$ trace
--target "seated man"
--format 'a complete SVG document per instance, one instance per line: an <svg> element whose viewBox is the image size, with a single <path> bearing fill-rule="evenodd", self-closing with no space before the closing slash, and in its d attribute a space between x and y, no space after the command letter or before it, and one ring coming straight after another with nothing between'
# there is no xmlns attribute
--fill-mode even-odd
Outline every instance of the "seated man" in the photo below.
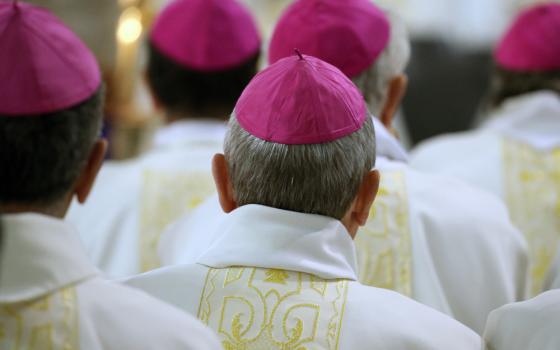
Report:
<svg viewBox="0 0 560 350"><path fill-rule="evenodd" d="M402 23L393 16L387 16L368 0L353 0L342 2L335 0L301 0L295 2L281 17L272 38L269 59L274 62L296 47L334 64L355 81L365 96L369 109L380 119L373 119L376 125L378 170L382 173L379 195L372 210L372 214L363 228L359 230L355 240L358 260L359 281L364 284L394 290L447 314L482 334L488 314L499 306L524 299L526 272L526 248L522 235L512 226L503 203L489 195L451 178L420 173L412 170L406 162L407 156L395 137L390 134L391 122L406 88L406 78L404 74L410 51L407 35ZM162 246L160 253L167 263L191 262L211 245L213 234L220 231L208 226L218 222L218 204L206 203L184 222L183 219L169 231L169 237Z"/></svg>
<svg viewBox="0 0 560 350"><path fill-rule="evenodd" d="M553 290L542 294L528 301L516 303L504 306L496 310L490 314L484 335L487 350L555 350L560 349L560 290Z"/></svg>
<svg viewBox="0 0 560 350"><path fill-rule="evenodd" d="M156 133L153 148L145 155L129 162L107 162L101 170L98 183L85 207L73 206L68 219L79 227L87 249L97 266L112 277L128 276L160 266L155 250L164 227L179 216L190 211L215 191L210 171L212 155L221 151L227 118L242 91L256 72L260 49L260 38L255 24L248 10L236 0L174 0L168 5L157 18L150 34L146 77L156 108L163 114L166 125Z"/></svg>
<svg viewBox="0 0 560 350"><path fill-rule="evenodd" d="M354 85L337 68L316 58L298 54L280 61L258 74L244 91L231 116L225 142L225 155L217 154L213 160L213 172L222 208L229 213L220 228L222 234L199 258L196 264L177 266L154 271L132 279L128 282L194 314L218 332L226 349L437 349L479 349L479 336L466 327L442 314L394 292L365 286L357 282L356 256L352 239L360 226L366 223L379 183L379 173L373 169L375 161L375 141L374 126L361 95Z"/></svg>
<svg viewBox="0 0 560 350"><path fill-rule="evenodd" d="M420 170L455 176L497 195L506 201L512 220L525 235L529 245L530 289L531 295L536 295L542 290L545 277L560 243L560 39L560 4L550 2L529 7L519 15L498 45L495 54L496 67L492 79L493 84L489 99L488 121L478 130L451 135L445 135L421 144L414 152L411 165Z"/></svg>
<svg viewBox="0 0 560 350"><path fill-rule="evenodd" d="M0 270L0 349L193 349L220 349L215 335L194 318L141 292L103 280L99 272L88 259L74 228L63 220L73 196L82 202L87 198L106 151L106 141L99 139L102 116L103 92L99 69L92 54L75 35L47 11L24 3L1 2L0 7L0 78L0 209L2 232L2 246Z"/></svg>

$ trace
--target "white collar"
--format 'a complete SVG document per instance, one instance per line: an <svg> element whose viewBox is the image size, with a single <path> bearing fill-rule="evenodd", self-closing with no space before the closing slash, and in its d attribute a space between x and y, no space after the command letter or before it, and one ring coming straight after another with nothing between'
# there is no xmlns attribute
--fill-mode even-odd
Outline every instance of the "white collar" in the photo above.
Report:
<svg viewBox="0 0 560 350"><path fill-rule="evenodd" d="M11 303L29 300L40 297L61 288L98 275L98 271L88 259L86 253L79 240L76 230L70 225L61 220L38 214L27 213L23 214L4 215L1 222L3 231L3 254L0 266L0 303Z"/></svg>
<svg viewBox="0 0 560 350"><path fill-rule="evenodd" d="M403 162L408 162L408 155L406 151L399 142L387 129L376 117L372 117L374 123L376 139L376 153L377 157L383 157L387 158L391 160Z"/></svg>
<svg viewBox="0 0 560 350"><path fill-rule="evenodd" d="M225 121L221 121L208 119L209 120L179 120L163 127L157 131L153 142L155 147L165 147L170 145L190 143L208 142L208 140L219 142L223 142L225 136L227 123Z"/></svg>
<svg viewBox="0 0 560 350"><path fill-rule="evenodd" d="M219 229L221 236L198 259L198 263L215 268L223 268L233 266L249 266L305 272L326 279L344 279L357 280L357 261L353 242L349 234L340 221L323 216L293 212L259 205L245 205L228 214Z"/></svg>
<svg viewBox="0 0 560 350"><path fill-rule="evenodd" d="M526 143L539 150L546 151L560 146L560 97L555 93L551 91L539 91L506 100L502 107L492 113L492 118L486 123L484 127L498 132L503 135Z"/></svg>

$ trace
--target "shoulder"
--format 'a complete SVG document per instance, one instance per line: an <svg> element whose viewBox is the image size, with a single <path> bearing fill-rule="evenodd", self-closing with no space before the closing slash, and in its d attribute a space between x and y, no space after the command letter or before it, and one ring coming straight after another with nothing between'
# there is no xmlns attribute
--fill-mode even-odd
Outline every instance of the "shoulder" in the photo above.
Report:
<svg viewBox="0 0 560 350"><path fill-rule="evenodd" d="M493 194L479 189L458 179L443 175L428 174L409 169L407 176L407 184L409 192L411 216L419 218L420 223L428 234L451 236L455 238L461 237L484 240L506 239L523 245L523 238L521 234L514 226L510 219L508 211L503 201Z"/></svg>
<svg viewBox="0 0 560 350"><path fill-rule="evenodd" d="M411 151L411 165L416 168L430 170L438 169L440 167L444 168L449 166L448 161L452 161L452 164L461 162L466 158L470 158L476 155L481 156L475 152L483 149L488 151L489 147L495 146L500 139L496 134L485 131L476 130L466 132L447 134L435 137L422 142Z"/></svg>
<svg viewBox="0 0 560 350"><path fill-rule="evenodd" d="M480 349L480 337L471 330L457 321L437 311L392 291L362 285L357 282L353 282L350 287L346 309L346 321L352 324L353 330L363 334L369 334L394 344L401 344L400 348L429 349Z"/></svg>
<svg viewBox="0 0 560 350"><path fill-rule="evenodd" d="M209 268L199 264L186 264L167 267L151 271L122 281L125 285L139 289L157 298L188 312L192 314L196 314L200 297Z"/></svg>
<svg viewBox="0 0 560 350"><path fill-rule="evenodd" d="M558 331L560 328L560 290L554 290L542 294L532 299L522 302L510 304L502 307L492 312L489 317L484 337L486 342L490 345L492 349L519 349L527 350L558 349L560 346L560 334Z"/></svg>
<svg viewBox="0 0 560 350"><path fill-rule="evenodd" d="M80 305L81 318L86 325L96 329L96 334L102 339L104 344L111 344L112 348L149 349L157 348L174 349L219 349L219 345L213 333L193 317L170 305L156 299L141 291L112 282L99 279L94 279L80 286L78 293ZM121 344L120 348L112 344Z"/></svg>
<svg viewBox="0 0 560 350"><path fill-rule="evenodd" d="M227 216L220 207L218 197L214 194L207 199L190 213L186 214L166 229L159 244L159 254L164 265L190 264L196 262L199 255L208 249L211 245L222 233L220 226Z"/></svg>

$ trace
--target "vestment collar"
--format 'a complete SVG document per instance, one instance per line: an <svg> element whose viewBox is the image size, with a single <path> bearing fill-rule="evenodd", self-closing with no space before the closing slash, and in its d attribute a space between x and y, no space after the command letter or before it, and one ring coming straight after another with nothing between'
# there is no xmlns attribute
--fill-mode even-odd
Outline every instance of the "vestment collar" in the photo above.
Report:
<svg viewBox="0 0 560 350"><path fill-rule="evenodd" d="M48 294L56 290L96 276L100 273L89 260L74 228L69 224L61 220L38 214L26 213L11 215L3 215L1 222L3 231L3 252L0 267L0 303L11 303L34 299Z"/></svg>
<svg viewBox="0 0 560 350"><path fill-rule="evenodd" d="M328 217L294 212L258 205L245 205L230 213L219 228L222 234L198 259L198 263L215 268L222 268L236 266L249 266L305 272L326 279L344 279L357 280L357 261L353 242L347 230L340 221Z"/></svg>

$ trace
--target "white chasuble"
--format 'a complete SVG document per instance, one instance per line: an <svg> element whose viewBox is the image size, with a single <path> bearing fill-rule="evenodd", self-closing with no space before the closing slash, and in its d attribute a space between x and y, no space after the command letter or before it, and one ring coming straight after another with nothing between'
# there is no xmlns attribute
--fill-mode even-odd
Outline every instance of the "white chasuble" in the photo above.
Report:
<svg viewBox="0 0 560 350"><path fill-rule="evenodd" d="M484 335L486 350L555 350L560 349L560 290L552 290L539 295L532 299L522 302L515 303L504 306L492 312L489 318Z"/></svg>
<svg viewBox="0 0 560 350"><path fill-rule="evenodd" d="M215 192L215 186L208 168L204 171L193 171L146 169L142 175L142 184L140 196L139 220L140 252L140 268L141 273L162 266L157 253L159 241L164 230L168 225L182 216L187 215Z"/></svg>
<svg viewBox="0 0 560 350"><path fill-rule="evenodd" d="M69 287L48 295L29 301L0 305L0 349L15 349L46 350L57 349L66 350L79 349L79 329L77 297L75 288Z"/></svg>
<svg viewBox="0 0 560 350"><path fill-rule="evenodd" d="M393 290L412 298L412 249L408 202L408 194L406 190L406 176L403 171L384 171L375 203L370 212L370 217L365 226L360 229L355 239L358 261L359 280L364 284Z"/></svg>
<svg viewBox="0 0 560 350"><path fill-rule="evenodd" d="M313 350L326 349L338 350L383 349L447 350L480 349L480 338L471 330L445 315L392 291L365 286L357 282L355 249L350 236L342 224L334 219L316 215L298 213L257 205L244 205L226 216L219 227L222 233L198 258L196 263L166 267L129 279L126 283L196 315L219 335L223 346L226 350L251 349Z"/></svg>
<svg viewBox="0 0 560 350"><path fill-rule="evenodd" d="M555 257L560 240L560 148L545 152L540 152L527 145L515 141L504 139L504 181L506 188L506 198L512 219L525 235L529 246L530 262L530 287L531 295L538 295L543 289L543 284Z"/></svg>
<svg viewBox="0 0 560 350"><path fill-rule="evenodd" d="M560 97L553 92L541 91L508 99L504 104L491 115L491 119L479 130L460 134L440 137L422 144L414 153L412 160L412 166L425 171L449 174L460 178L474 185L496 194L506 202L513 222L523 233L528 244L530 269L529 280L529 293L533 296L538 294L545 288L544 281L548 273L560 240Z"/></svg>
<svg viewBox="0 0 560 350"><path fill-rule="evenodd" d="M209 269L201 298L198 314L199 319L216 331L221 336L223 345L226 350L297 349L317 350L321 349L332 350L339 348L339 341L348 285L346 280L324 280L307 273L273 269L239 267L218 269Z"/></svg>
<svg viewBox="0 0 560 350"><path fill-rule="evenodd" d="M3 216L0 223L3 228L3 254L0 266L0 350L60 350L97 349L112 350L133 349L138 350L165 349L216 350L220 348L217 338L210 330L197 320L172 307L141 292L100 278L98 270L90 263L79 241L77 232L69 225L58 219L37 214L28 213Z"/></svg>
<svg viewBox="0 0 560 350"><path fill-rule="evenodd" d="M211 161L214 154L222 152L222 146L226 128L225 122L215 121L206 121L202 122L185 120L173 123L159 131L155 137L154 145L148 153L134 160L123 162L106 162L102 168L92 192L84 206L74 204L68 215L68 221L77 226L89 255L97 266L110 277L117 278L132 275L159 267L161 263L157 253L157 248L163 232L166 226L183 215L188 214L215 191L213 180L211 174Z"/></svg>

